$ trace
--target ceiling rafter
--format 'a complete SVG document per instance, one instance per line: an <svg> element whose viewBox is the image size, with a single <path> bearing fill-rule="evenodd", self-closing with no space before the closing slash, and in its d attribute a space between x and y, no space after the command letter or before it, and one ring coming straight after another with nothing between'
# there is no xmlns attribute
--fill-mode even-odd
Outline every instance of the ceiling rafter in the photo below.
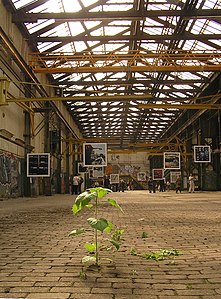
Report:
<svg viewBox="0 0 221 299"><path fill-rule="evenodd" d="M114 136L114 140L109 143L114 148L126 148L129 143L149 142L158 141L179 118L186 115L185 105L192 104L207 104L210 97L197 100L220 74L221 68L221 19L221 5L215 0L188 0L180 1L170 0L166 1L150 0L98 0L89 5L88 0L77 0L74 7L71 1L63 0L49 0L54 3L53 12L46 0L3 0L12 13L14 22L21 28L28 43L38 50L38 60L31 64L34 72L48 73L56 90L62 95L56 99L63 101L85 138L102 138ZM156 108L144 109L139 105L151 105ZM193 115L194 111L189 110L187 105L188 115ZM213 57L209 56L209 52L216 53ZM174 109L182 105L182 109ZM218 97L216 103L221 103ZM217 91L212 89L211 94Z"/></svg>

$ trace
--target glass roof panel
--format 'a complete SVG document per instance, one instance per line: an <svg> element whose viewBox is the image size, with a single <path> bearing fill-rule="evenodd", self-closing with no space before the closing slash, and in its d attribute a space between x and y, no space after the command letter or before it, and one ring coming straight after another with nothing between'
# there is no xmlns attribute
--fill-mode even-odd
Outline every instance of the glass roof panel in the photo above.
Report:
<svg viewBox="0 0 221 299"><path fill-rule="evenodd" d="M12 0L16 9L26 8L22 11L30 17L37 12L37 22L26 20L25 25L30 35L31 39L42 55L47 52L54 54L62 53L68 56L63 61L51 56L44 64L50 69L54 67L56 71L50 73L54 83L63 87L64 96L70 97L83 96L93 96L93 103L82 100L76 102L68 101L67 105L72 112L74 120L80 123L83 136L118 136L120 140L126 136L127 140L136 141L138 136L148 140L157 139L175 120L182 111L176 109L170 110L162 108L147 110L140 110L138 104L157 103L171 103L190 102L216 75L215 71L203 71L204 66L212 66L221 64L220 48L221 44L220 38L221 26L219 17L201 16L197 14L203 9L221 9L221 2L215 0L181 1L153 0L149 1L125 0L109 0L105 1L93 0L49 0L38 6L37 1L21 0ZM41 13L62 13L59 19L55 14L47 19L40 18ZM217 53L214 57L194 58L200 54L206 55L209 53ZM137 100L136 96L144 96L151 95ZM73 14L70 18L65 12ZM110 101L104 97L113 97ZM129 131L122 131L127 127ZM144 131L137 130L142 127ZM117 17L120 12L122 17Z"/></svg>

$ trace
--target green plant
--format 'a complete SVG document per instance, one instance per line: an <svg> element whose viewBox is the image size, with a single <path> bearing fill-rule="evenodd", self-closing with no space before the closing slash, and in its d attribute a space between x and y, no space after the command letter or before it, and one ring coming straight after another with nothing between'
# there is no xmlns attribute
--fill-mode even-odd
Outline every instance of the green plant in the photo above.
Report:
<svg viewBox="0 0 221 299"><path fill-rule="evenodd" d="M147 238L148 237L148 233L144 231L143 230L141 238L142 237L143 238Z"/></svg>
<svg viewBox="0 0 221 299"><path fill-rule="evenodd" d="M101 209L100 201L109 193L113 191L102 187L95 187L88 190L78 195L72 208L74 215L78 214L80 212L85 208L93 209L94 217L87 218L87 222L94 231L94 242L84 244L84 247L87 251L90 254L82 258L82 263L95 264L93 265L99 266L100 262L100 251L104 249L110 249L110 246L119 250L121 243L124 230L117 227L111 222L107 219L98 217L98 208ZM111 246L104 245L98 242L98 237L101 233L103 235L104 233L108 234L110 237L106 239ZM77 236L82 234L86 232L86 228L79 228L75 229L68 234L71 236ZM123 211L119 204L113 199L108 198L107 201L110 205L118 209L123 213Z"/></svg>
<svg viewBox="0 0 221 299"><path fill-rule="evenodd" d="M169 258L181 255L182 253L175 249L161 249L160 251L156 252L152 252L146 253L148 252L138 253L136 248L132 248L131 251L131 255L136 256L137 256L148 259L159 261L163 260L167 258Z"/></svg>

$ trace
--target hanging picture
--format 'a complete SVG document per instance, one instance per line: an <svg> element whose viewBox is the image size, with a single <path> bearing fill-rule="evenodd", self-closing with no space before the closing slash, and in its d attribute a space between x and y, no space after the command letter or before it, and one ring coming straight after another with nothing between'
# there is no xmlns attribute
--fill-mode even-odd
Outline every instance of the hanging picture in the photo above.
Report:
<svg viewBox="0 0 221 299"><path fill-rule="evenodd" d="M153 176L152 174L153 180L160 180L164 179L164 169L153 169Z"/></svg>
<svg viewBox="0 0 221 299"><path fill-rule="evenodd" d="M103 167L93 167L93 176L94 178L103 177L104 174Z"/></svg>
<svg viewBox="0 0 221 299"><path fill-rule="evenodd" d="M140 172L138 173L137 174L137 180L140 181L146 181L146 173L144 172Z"/></svg>
<svg viewBox="0 0 221 299"><path fill-rule="evenodd" d="M171 171L170 174L170 183L176 183L176 181L179 176L181 176L181 172L179 172Z"/></svg>
<svg viewBox="0 0 221 299"><path fill-rule="evenodd" d="M34 153L30 154L27 154L27 177L50 177L50 154L48 153Z"/></svg>
<svg viewBox="0 0 221 299"><path fill-rule="evenodd" d="M84 173L88 172L88 167L84 167L83 164L83 162L78 162L78 173Z"/></svg>
<svg viewBox="0 0 221 299"><path fill-rule="evenodd" d="M102 166L107 166L107 144L105 143L86 143L84 144L83 145L83 165L87 167L88 166L97 166L95 165Z"/></svg>
<svg viewBox="0 0 221 299"><path fill-rule="evenodd" d="M164 169L180 169L180 152L164 152Z"/></svg>
<svg viewBox="0 0 221 299"><path fill-rule="evenodd" d="M120 183L119 182L119 174L110 174L110 184Z"/></svg>
<svg viewBox="0 0 221 299"><path fill-rule="evenodd" d="M206 163L211 162L211 150L210 146L205 146L201 145L199 146L194 146L194 162L199 163Z"/></svg>

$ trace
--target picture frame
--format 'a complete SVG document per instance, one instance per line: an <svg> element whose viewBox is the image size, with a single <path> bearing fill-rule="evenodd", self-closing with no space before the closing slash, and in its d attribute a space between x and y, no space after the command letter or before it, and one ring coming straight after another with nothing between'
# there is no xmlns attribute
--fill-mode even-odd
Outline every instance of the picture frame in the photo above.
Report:
<svg viewBox="0 0 221 299"><path fill-rule="evenodd" d="M110 184L118 184L119 182L119 174L110 174Z"/></svg>
<svg viewBox="0 0 221 299"><path fill-rule="evenodd" d="M83 146L83 164L85 167L96 166L107 166L107 143L84 143Z"/></svg>
<svg viewBox="0 0 221 299"><path fill-rule="evenodd" d="M27 154L27 177L50 177L50 154L48 153L31 153Z"/></svg>
<svg viewBox="0 0 221 299"><path fill-rule="evenodd" d="M170 183L176 183L177 178L180 176L181 176L181 172L179 171L171 171L170 174Z"/></svg>
<svg viewBox="0 0 221 299"><path fill-rule="evenodd" d="M180 169L181 162L180 159L180 152L164 152L164 169Z"/></svg>
<svg viewBox="0 0 221 299"><path fill-rule="evenodd" d="M104 175L104 168L102 167L93 167L93 176L94 178L103 177Z"/></svg>
<svg viewBox="0 0 221 299"><path fill-rule="evenodd" d="M198 145L194 146L194 162L197 163L207 163L211 162L211 147L208 145Z"/></svg>
<svg viewBox="0 0 221 299"><path fill-rule="evenodd" d="M160 180L164 179L164 169L154 169L153 168L152 173L153 180Z"/></svg>
<svg viewBox="0 0 221 299"><path fill-rule="evenodd" d="M137 175L137 180L140 181L146 181L146 173L144 172L138 172Z"/></svg>
<svg viewBox="0 0 221 299"><path fill-rule="evenodd" d="M88 171L88 167L85 167L83 164L83 162L78 162L78 173L87 173Z"/></svg>

